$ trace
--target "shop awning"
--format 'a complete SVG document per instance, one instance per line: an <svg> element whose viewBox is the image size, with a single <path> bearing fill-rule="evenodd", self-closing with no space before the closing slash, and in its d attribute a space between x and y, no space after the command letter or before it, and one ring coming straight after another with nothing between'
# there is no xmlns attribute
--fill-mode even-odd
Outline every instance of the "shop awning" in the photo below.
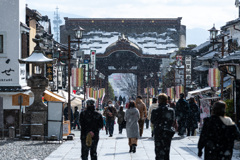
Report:
<svg viewBox="0 0 240 160"><path fill-rule="evenodd" d="M198 89L193 91L188 92L188 94L187 98L188 100L191 96L199 94L206 92L207 92L211 91L211 87L206 87L202 89Z"/></svg>
<svg viewBox="0 0 240 160"><path fill-rule="evenodd" d="M209 66L206 66L203 65L199 66L192 68L197 71L208 71L209 70Z"/></svg>
<svg viewBox="0 0 240 160"><path fill-rule="evenodd" d="M56 94L50 91L46 90L44 92L44 99L47 101L53 101L64 102L65 104L66 100L64 98L59 95Z"/></svg>
<svg viewBox="0 0 240 160"><path fill-rule="evenodd" d="M81 107L82 105L83 95L79 95L81 96L72 94L70 96L71 101L71 105L72 107L76 106ZM57 93L66 99L66 102L68 102L68 92L61 90Z"/></svg>

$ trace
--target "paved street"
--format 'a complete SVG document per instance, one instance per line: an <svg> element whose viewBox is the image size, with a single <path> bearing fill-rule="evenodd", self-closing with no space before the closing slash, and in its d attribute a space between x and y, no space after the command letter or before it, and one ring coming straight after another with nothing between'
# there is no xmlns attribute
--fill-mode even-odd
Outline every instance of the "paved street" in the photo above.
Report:
<svg viewBox="0 0 240 160"><path fill-rule="evenodd" d="M98 160L155 160L154 147L154 143L152 138L150 138L150 129L145 129L144 132L143 137L139 140L136 153L128 153L129 149L128 143L128 139L126 137L126 131L124 130L122 135L118 133L118 124L115 125L114 133L113 137L109 137L105 134L105 130L100 132L100 140L98 146ZM197 153L197 144L199 136L192 137L188 137L180 138L176 134L172 141L170 160L198 160ZM80 135L80 131L72 131L75 133L75 137L73 141L68 141L63 143L58 149L48 156L45 160L80 160L81 152ZM234 150L234 156L233 160L237 160L240 153L239 151Z"/></svg>

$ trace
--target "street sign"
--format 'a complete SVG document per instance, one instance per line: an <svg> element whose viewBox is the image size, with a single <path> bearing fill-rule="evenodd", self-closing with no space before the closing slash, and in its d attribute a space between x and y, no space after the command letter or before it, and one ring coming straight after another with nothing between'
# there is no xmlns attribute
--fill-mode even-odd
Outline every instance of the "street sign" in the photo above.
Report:
<svg viewBox="0 0 240 160"><path fill-rule="evenodd" d="M20 104L24 106L29 106L29 95L24 94L22 93L18 93L20 94L12 95L12 105L15 106L19 106ZM21 102L23 103L20 103Z"/></svg>
<svg viewBox="0 0 240 160"><path fill-rule="evenodd" d="M88 64L89 62L88 58L87 60L86 58L84 61L84 64Z"/></svg>

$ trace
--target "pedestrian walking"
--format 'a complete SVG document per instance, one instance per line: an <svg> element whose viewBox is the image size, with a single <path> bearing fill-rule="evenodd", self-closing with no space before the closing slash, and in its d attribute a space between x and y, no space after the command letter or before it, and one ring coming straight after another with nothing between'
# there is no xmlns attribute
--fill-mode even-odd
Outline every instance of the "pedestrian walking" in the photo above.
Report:
<svg viewBox="0 0 240 160"><path fill-rule="evenodd" d="M141 96L137 96L136 101L136 106L139 111L140 115L140 118L138 122L139 123L140 137L142 137L144 127L144 123L147 116L147 109L145 104L142 100L142 97Z"/></svg>
<svg viewBox="0 0 240 160"><path fill-rule="evenodd" d="M230 117L226 117L225 115L225 111L227 106L225 102L223 101L219 101L214 103L213 108L213 112L211 116L212 117L205 118L202 130L198 144L198 156L201 157L202 155L202 150L204 147L204 159L207 160L231 160L233 151L234 141L234 140L239 139L240 135L240 133L237 127Z"/></svg>
<svg viewBox="0 0 240 160"><path fill-rule="evenodd" d="M169 156L171 143L172 137L173 137L175 132L173 126L175 118L175 114L174 109L170 108L168 104L167 103L167 95L163 93L161 93L158 97L158 101L159 105L157 109L152 110L151 121L153 123L154 127L154 134L155 152L156 156L155 159L158 160L169 160Z"/></svg>
<svg viewBox="0 0 240 160"><path fill-rule="evenodd" d="M139 111L136 107L136 103L134 101L130 101L129 104L129 106L126 112L125 116L126 124L126 128L127 136L129 141L128 143L130 147L129 153L130 152L136 153L136 148L139 136L140 136L139 130L139 126L138 121L140 119L140 115Z"/></svg>
<svg viewBox="0 0 240 160"><path fill-rule="evenodd" d="M68 117L68 107L65 103L66 107L64 109L64 115L65 121L69 120ZM70 125L71 129L72 129L74 117L73 114L72 109L70 106L71 114Z"/></svg>
<svg viewBox="0 0 240 160"><path fill-rule="evenodd" d="M116 101L115 106L115 107L118 112L121 105L120 101Z"/></svg>
<svg viewBox="0 0 240 160"><path fill-rule="evenodd" d="M103 114L105 116L107 121L107 125L109 133L109 137L112 137L113 135L115 120L117 115L117 111L113 104L112 105L112 101L108 101L108 107L107 105L106 109Z"/></svg>
<svg viewBox="0 0 240 160"><path fill-rule="evenodd" d="M189 106L188 102L184 99L184 93L181 93L180 95L180 99L178 101L176 105L176 111L175 109L178 125L178 134L179 136L183 136L186 131L186 128L189 111Z"/></svg>
<svg viewBox="0 0 240 160"><path fill-rule="evenodd" d="M120 106L120 108L117 114L118 121L116 122L118 122L119 130L119 134L122 134L122 130L124 126L123 125L125 124L123 124L125 120L124 121L125 116L125 112L123 110L123 106Z"/></svg>
<svg viewBox="0 0 240 160"><path fill-rule="evenodd" d="M103 115L101 116L103 116L103 120L106 132L106 135L108 135L109 128L108 125L107 120L105 114L107 107L104 107Z"/></svg>
<svg viewBox="0 0 240 160"><path fill-rule="evenodd" d="M151 105L149 108L148 113L148 119L151 120L151 116L152 110L156 109L157 108L158 108L157 98L154 97ZM154 135L153 129L154 129L153 125L152 121L150 127L151 125L151 132L152 136L151 134L152 138Z"/></svg>
<svg viewBox="0 0 240 160"><path fill-rule="evenodd" d="M73 113L74 118L74 122L73 129L77 128L75 127L77 126L80 131L79 117L80 119L80 111L79 113L78 108L76 105L74 109L74 115Z"/></svg>
<svg viewBox="0 0 240 160"><path fill-rule="evenodd" d="M195 131L198 127L198 123L200 122L200 110L194 98L195 97L191 97L189 100L189 112L187 122L187 136L194 136Z"/></svg>
<svg viewBox="0 0 240 160"><path fill-rule="evenodd" d="M87 107L85 111L81 112L80 116L81 134L81 143L82 147L81 152L81 156L82 160L88 160L88 157L89 151L90 149L91 160L97 160L97 147L99 139L99 131L103 126L103 122L102 115L96 111L95 110L95 100L93 99L87 99L86 102Z"/></svg>
<svg viewBox="0 0 240 160"><path fill-rule="evenodd" d="M171 101L171 97L169 95L168 97L168 102L169 106L175 110L176 108L176 104L175 103Z"/></svg>
<svg viewBox="0 0 240 160"><path fill-rule="evenodd" d="M108 130L106 121L106 117L104 116L102 116L103 120L103 127L105 128L106 134L107 136L108 134Z"/></svg>

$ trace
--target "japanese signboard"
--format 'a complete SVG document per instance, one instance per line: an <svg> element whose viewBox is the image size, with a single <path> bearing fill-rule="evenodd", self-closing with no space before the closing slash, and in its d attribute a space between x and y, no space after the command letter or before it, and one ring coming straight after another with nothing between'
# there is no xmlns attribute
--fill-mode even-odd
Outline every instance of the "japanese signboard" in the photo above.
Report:
<svg viewBox="0 0 240 160"><path fill-rule="evenodd" d="M19 106L20 104L25 106L29 106L29 95L24 94L22 93L18 93L20 94L12 95L12 105L15 106Z"/></svg>
<svg viewBox="0 0 240 160"><path fill-rule="evenodd" d="M53 66L53 86L52 91L56 91L58 88L58 71L56 66Z"/></svg>
<svg viewBox="0 0 240 160"><path fill-rule="evenodd" d="M49 63L47 63L46 66L46 76L50 82L53 81L53 64ZM52 53L51 52L47 52L45 53L48 58L52 58Z"/></svg>
<svg viewBox="0 0 240 160"><path fill-rule="evenodd" d="M191 56L190 55L186 55L185 57L185 61L186 73L186 84L189 85L191 84Z"/></svg>
<svg viewBox="0 0 240 160"><path fill-rule="evenodd" d="M95 71L96 67L96 50L92 50L90 51L91 63L92 67L91 70L94 71ZM95 74L92 72L91 71L92 77L91 75L92 79L95 79Z"/></svg>

